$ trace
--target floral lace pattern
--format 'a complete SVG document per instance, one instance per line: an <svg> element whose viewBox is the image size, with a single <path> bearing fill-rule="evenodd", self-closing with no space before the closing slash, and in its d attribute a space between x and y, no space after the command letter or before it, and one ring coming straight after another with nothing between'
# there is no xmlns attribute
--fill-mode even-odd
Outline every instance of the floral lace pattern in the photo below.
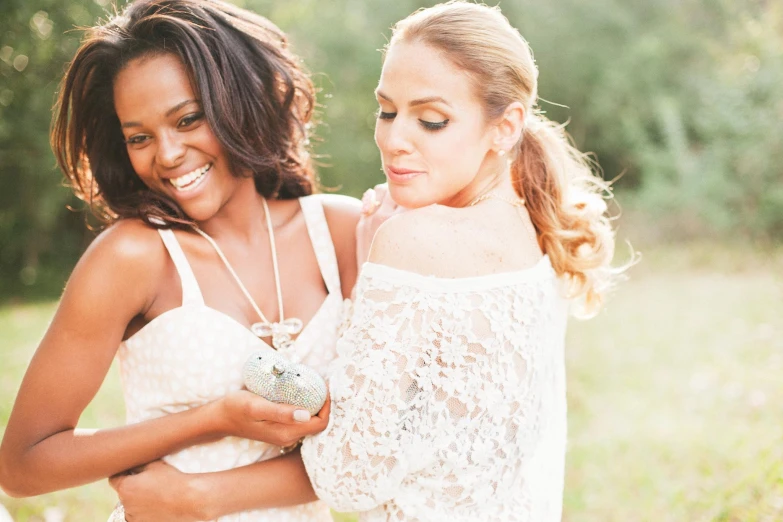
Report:
<svg viewBox="0 0 783 522"><path fill-rule="evenodd" d="M561 519L566 425L564 346L567 304L547 256L534 267L520 272L458 279L428 277L371 263L365 264L359 279L350 324L337 344L338 356L330 368L330 391L333 401L329 426L324 432L305 440L301 453L317 495L337 511L360 511L362 521L478 521L555 522Z"/></svg>

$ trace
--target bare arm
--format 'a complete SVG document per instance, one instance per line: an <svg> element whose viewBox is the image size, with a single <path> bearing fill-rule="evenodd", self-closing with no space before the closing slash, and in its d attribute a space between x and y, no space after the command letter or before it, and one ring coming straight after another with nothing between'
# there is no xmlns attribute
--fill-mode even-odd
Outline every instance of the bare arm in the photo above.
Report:
<svg viewBox="0 0 783 522"><path fill-rule="evenodd" d="M292 506L317 500L307 475L298 450L281 457L221 472L194 474L186 474L161 461L152 462L137 473L120 475L110 479L110 484L117 492L127 515L140 520L175 522L189 522L209 520L243 511Z"/></svg>
<svg viewBox="0 0 783 522"><path fill-rule="evenodd" d="M349 298L355 283L358 271L356 258L357 254L357 240L356 231L360 216L361 204L358 200L347 196L335 195L322 195L325 215L329 227L336 253L342 288L344 298Z"/></svg>
<svg viewBox="0 0 783 522"><path fill-rule="evenodd" d="M218 439L229 434L268 440L271 431L282 436L281 443L300 436L294 428L280 430L266 422L270 419L293 425L293 407L273 405L247 392L236 393L223 400L198 408L133 425L103 430L77 430L76 426L83 411L97 393L130 321L150 308L155 299L167 258L156 232L130 221L112 227L94 242L79 262L68 283L55 316L33 358L21 385L0 449L0 486L12 496L30 496L75 486L108 477L192 445ZM314 420L303 424L317 431Z"/></svg>
<svg viewBox="0 0 783 522"><path fill-rule="evenodd" d="M281 457L219 472L194 474L186 474L159 460L131 473L110 478L110 484L118 493L126 514L136 519L146 520L179 521L213 520L219 517L242 511L290 506L317 500L297 450ZM318 415L318 419L325 425L329 418L331 402L329 398Z"/></svg>

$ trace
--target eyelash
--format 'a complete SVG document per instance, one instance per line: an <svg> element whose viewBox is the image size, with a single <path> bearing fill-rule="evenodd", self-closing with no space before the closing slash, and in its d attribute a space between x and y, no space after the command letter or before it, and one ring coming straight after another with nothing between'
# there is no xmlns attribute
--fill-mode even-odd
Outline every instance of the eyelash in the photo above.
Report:
<svg viewBox="0 0 783 522"><path fill-rule="evenodd" d="M447 126L450 120L448 118L440 122L432 122L424 120L418 119L419 123L427 130L431 131L435 131L440 130ZM379 110L377 113L377 118L383 120L391 120L395 118L397 113L392 113L386 112Z"/></svg>
<svg viewBox="0 0 783 522"><path fill-rule="evenodd" d="M143 143L148 137L146 136L134 136L124 140L125 145L139 145Z"/></svg>
<svg viewBox="0 0 783 522"><path fill-rule="evenodd" d="M204 117L204 112L199 112L186 115L177 123L177 128L185 128L190 126ZM146 135L139 135L137 136L133 136L123 141L128 145L143 145L150 137Z"/></svg>
<svg viewBox="0 0 783 522"><path fill-rule="evenodd" d="M190 125L202 119L204 115L203 111L184 116L178 123L178 128L185 127Z"/></svg>

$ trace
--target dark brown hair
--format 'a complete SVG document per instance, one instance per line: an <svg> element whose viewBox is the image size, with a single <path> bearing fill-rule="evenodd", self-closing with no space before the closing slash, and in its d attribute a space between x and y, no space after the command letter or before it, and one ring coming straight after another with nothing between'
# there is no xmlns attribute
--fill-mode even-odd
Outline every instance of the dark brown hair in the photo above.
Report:
<svg viewBox="0 0 783 522"><path fill-rule="evenodd" d="M313 167L307 149L315 96L312 81L296 56L289 51L285 34L267 19L219 0L137 0L107 22L88 30L62 81L52 127L51 142L58 162L76 195L88 203L93 213L103 222L110 223L120 218L137 217L156 227L162 221L180 226L190 221L175 202L149 189L135 173L130 163L113 100L113 82L118 73L133 59L167 52L177 56L186 66L210 127L223 148L234 176L252 174L258 192L268 198L288 199L312 194L314 182Z"/></svg>

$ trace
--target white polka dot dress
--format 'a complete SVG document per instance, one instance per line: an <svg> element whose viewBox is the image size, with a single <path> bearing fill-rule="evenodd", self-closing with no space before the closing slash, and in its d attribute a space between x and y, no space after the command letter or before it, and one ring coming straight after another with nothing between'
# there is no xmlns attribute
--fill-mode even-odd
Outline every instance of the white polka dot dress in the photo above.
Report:
<svg viewBox="0 0 783 522"><path fill-rule="evenodd" d="M127 411L127 423L134 423L195 407L217 399L229 392L243 388L242 366L252 352L270 347L231 317L205 305L198 283L172 230L159 230L160 234L180 276L183 292L183 304L158 316L119 346L118 356ZM338 327L343 316L343 302L336 256L319 196L308 196L300 200L308 231L328 293L324 303L284 355L308 365L325 375L328 365L334 358ZM168 456L164 460L183 472L192 473L221 471L280 456L280 448L270 444L233 437L228 437L216 442L193 446ZM244 512L220 518L219 522L312 522L332 520L328 507L322 501L286 508Z"/></svg>

